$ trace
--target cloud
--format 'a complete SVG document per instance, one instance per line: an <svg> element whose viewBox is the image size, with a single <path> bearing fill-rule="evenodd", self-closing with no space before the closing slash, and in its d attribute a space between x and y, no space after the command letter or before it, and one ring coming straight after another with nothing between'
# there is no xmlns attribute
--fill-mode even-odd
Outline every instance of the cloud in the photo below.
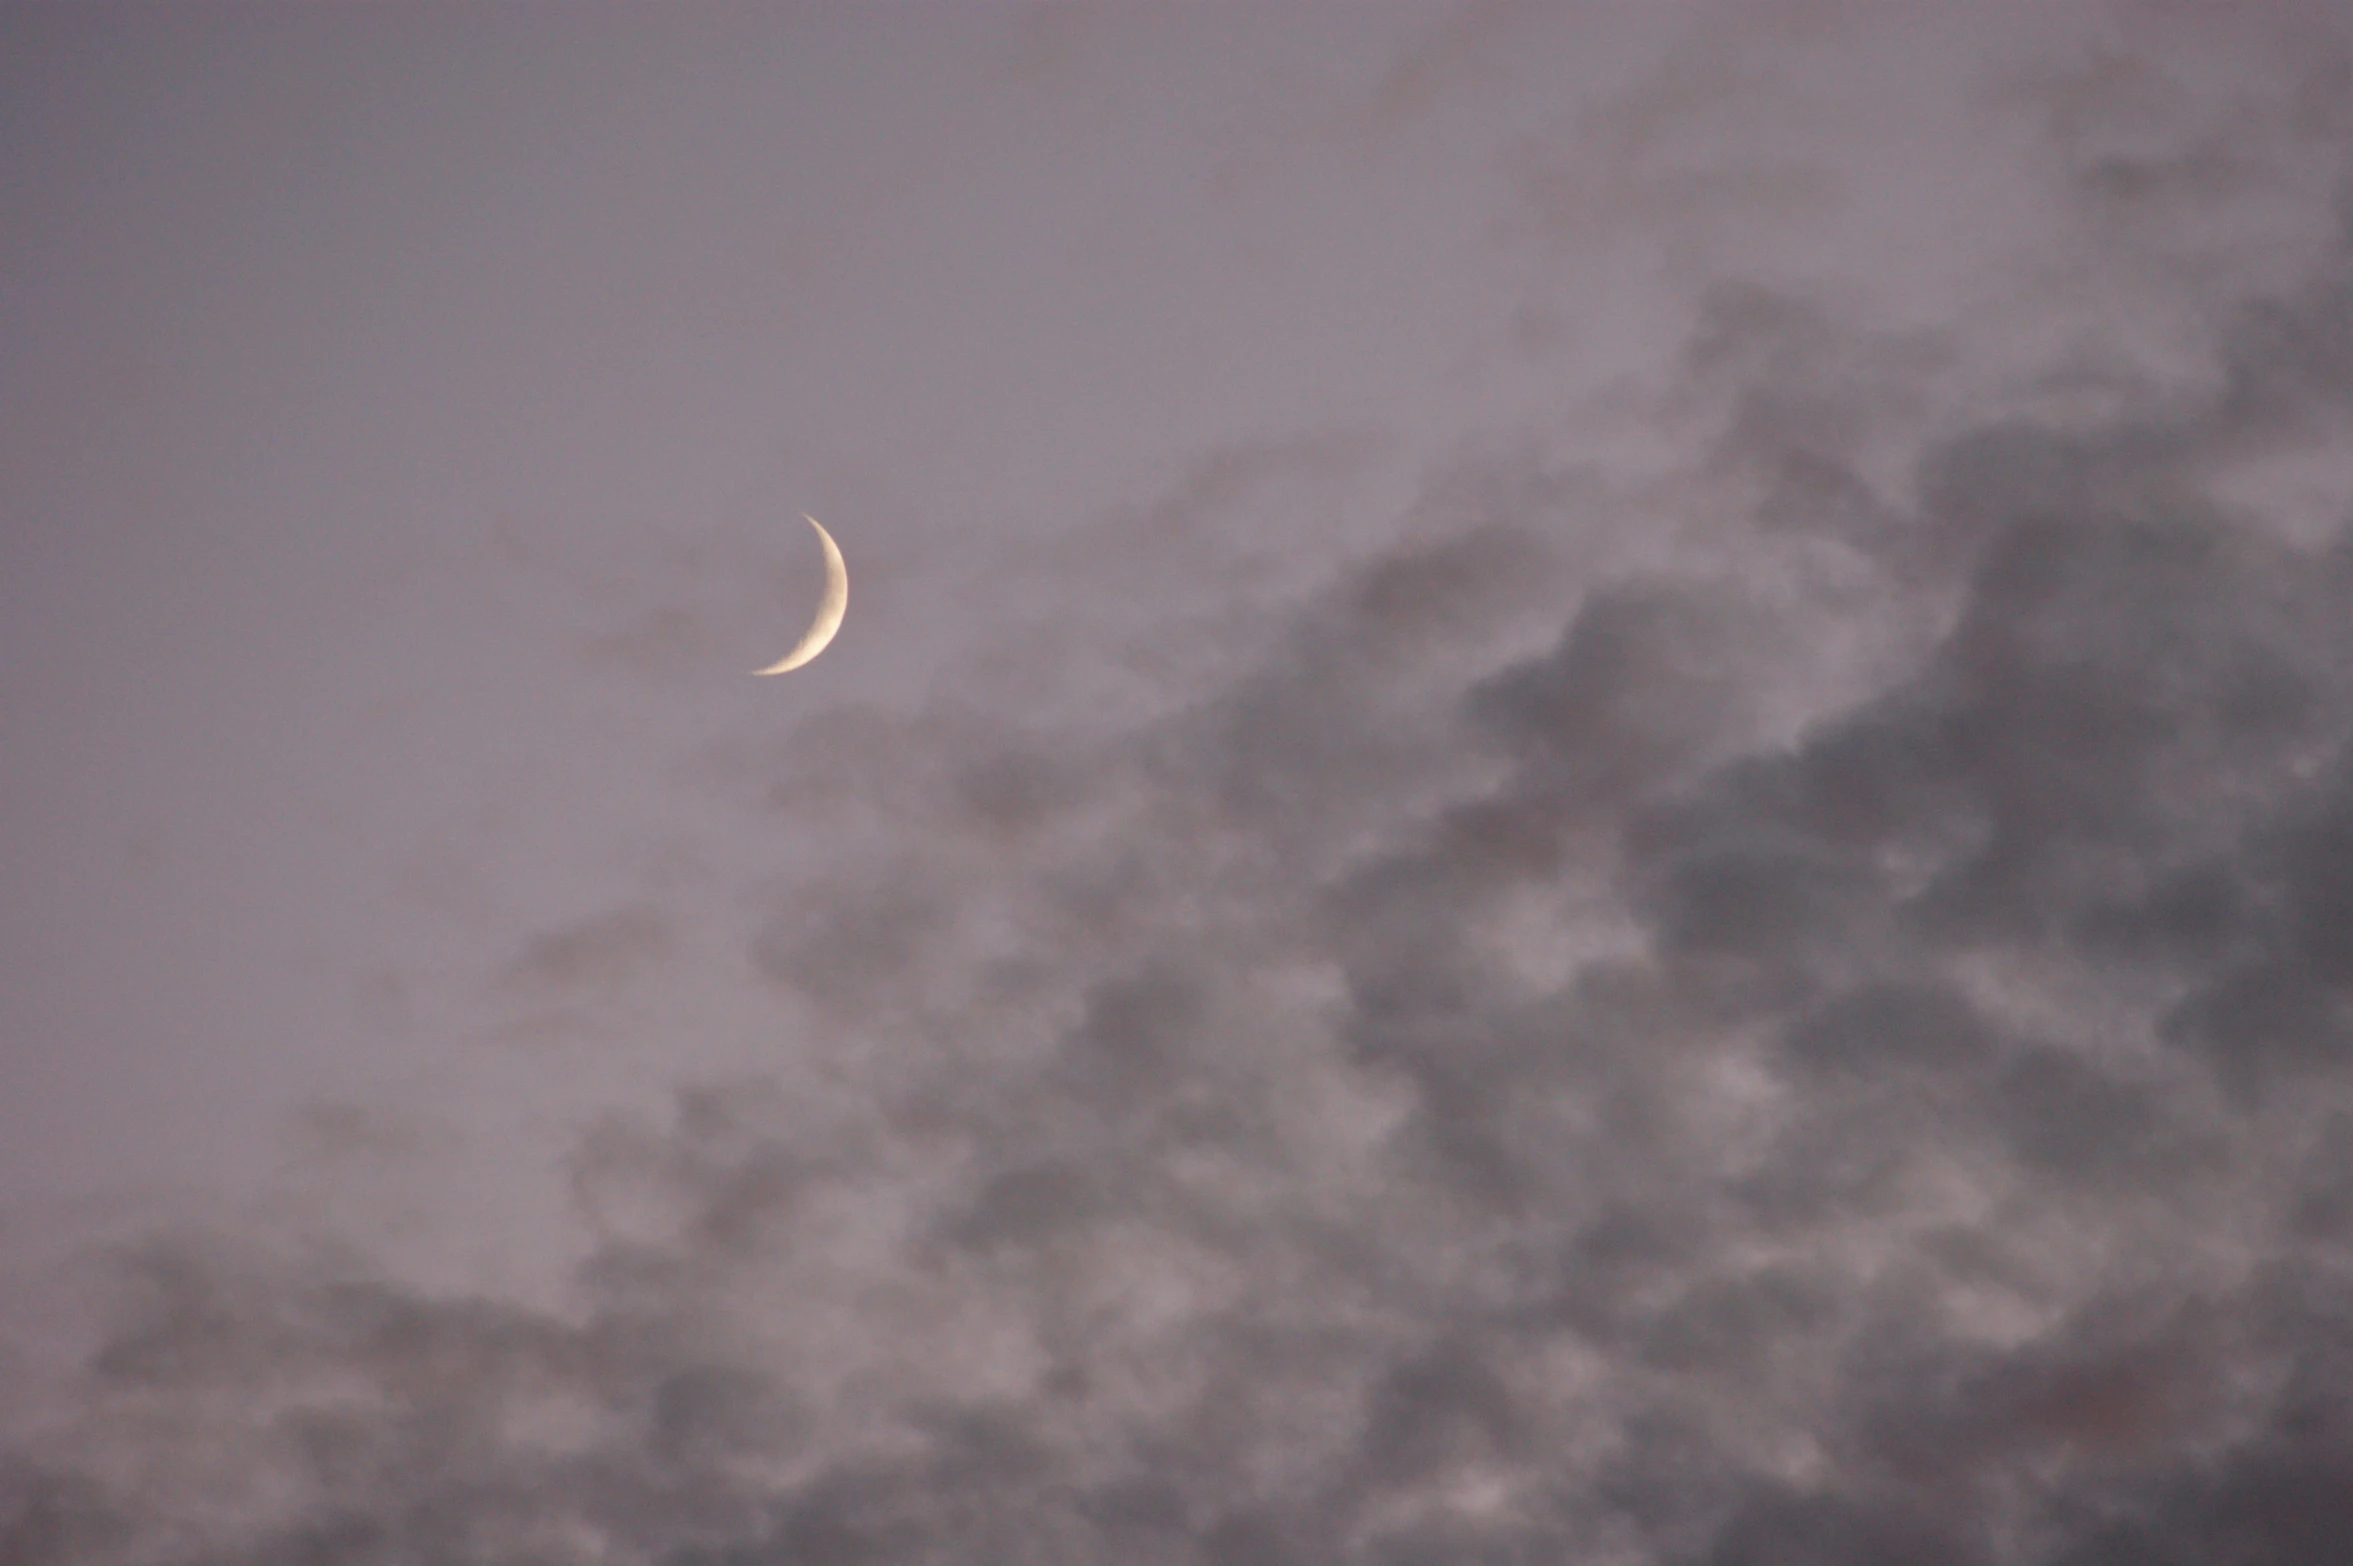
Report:
<svg viewBox="0 0 2353 1566"><path fill-rule="evenodd" d="M1917 374L1927 409L1938 366L1757 290L1715 294L1684 363L1693 398L1736 410L1702 464L1748 487L1726 531L1660 566L1570 579L1570 475L1489 457L1470 505L1284 605L1246 652L1128 724L1054 723L968 699L905 720L846 713L810 726L812 808L863 814L834 862L769 898L747 954L758 983L823 1021L807 1077L683 1086L667 1117L605 1121L574 1149L571 1187L597 1243L562 1308L424 1293L348 1254L180 1231L123 1255L116 1317L67 1408L0 1470L0 1560L648 1561L683 1566L933 1561L1854 1563L2336 1562L2353 1549L2353 1273L2346 1160L2352 1119L2353 651L2339 625L2353 575L2353 529L2312 542L2214 489L2246 452L2325 443L2353 388L2353 235L2336 225L2311 278L2223 304L2205 373L2100 417L1916 419L1900 496L1867 475L1881 381ZM566 992L623 978L670 949L662 918L632 907L533 941L506 982ZM1854 686L1822 672L1852 620L1923 619L1917 658ZM1299 453L1206 462L1164 513L1211 519Z"/></svg>
<svg viewBox="0 0 2353 1566"><path fill-rule="evenodd" d="M513 989L558 991L619 981L671 953L674 943L666 921L652 908L632 907L587 919L533 938L500 976L502 985Z"/></svg>

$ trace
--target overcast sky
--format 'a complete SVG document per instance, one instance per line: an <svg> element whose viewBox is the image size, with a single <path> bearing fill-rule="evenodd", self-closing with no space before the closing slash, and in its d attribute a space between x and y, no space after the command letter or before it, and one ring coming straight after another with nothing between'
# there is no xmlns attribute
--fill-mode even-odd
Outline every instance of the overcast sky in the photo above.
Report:
<svg viewBox="0 0 2353 1566"><path fill-rule="evenodd" d="M1125 1566L2339 1566L2353 1558L2353 439L2353 35L2330 5L1493 4L10 8L0 15L0 1563ZM800 672L752 680L800 634L822 578L808 511L841 541L853 586L840 639Z"/></svg>

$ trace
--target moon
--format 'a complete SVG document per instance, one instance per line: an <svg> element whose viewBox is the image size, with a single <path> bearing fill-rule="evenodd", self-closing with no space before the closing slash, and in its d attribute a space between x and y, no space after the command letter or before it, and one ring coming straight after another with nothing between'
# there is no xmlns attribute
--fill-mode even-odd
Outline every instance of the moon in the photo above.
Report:
<svg viewBox="0 0 2353 1566"><path fill-rule="evenodd" d="M818 656L836 635L846 614L848 586L845 561L835 541L815 518L803 515L816 532L826 556L827 578L814 617L798 643L780 660L771 666L753 671L757 675L764 676L785 673L803 666Z"/></svg>

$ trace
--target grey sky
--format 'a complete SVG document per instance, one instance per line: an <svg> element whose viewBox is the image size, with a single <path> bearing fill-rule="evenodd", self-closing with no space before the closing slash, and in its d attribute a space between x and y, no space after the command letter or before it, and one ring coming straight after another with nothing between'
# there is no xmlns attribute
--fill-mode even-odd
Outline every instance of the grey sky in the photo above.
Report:
<svg viewBox="0 0 2353 1566"><path fill-rule="evenodd" d="M36 1562L865 1562L2338 1563L2353 1551L2353 633L2353 42L2320 5L2203 22L2173 6L16 9L0 32L0 1452L0 1559ZM841 639L792 677L748 679L795 637L818 580L804 509L835 531L854 577Z"/></svg>

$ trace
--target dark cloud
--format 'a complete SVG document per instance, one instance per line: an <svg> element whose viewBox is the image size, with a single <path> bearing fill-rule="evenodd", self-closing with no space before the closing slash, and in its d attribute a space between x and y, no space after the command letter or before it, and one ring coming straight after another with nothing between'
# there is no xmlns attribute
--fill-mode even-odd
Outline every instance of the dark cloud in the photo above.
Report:
<svg viewBox="0 0 2353 1566"><path fill-rule="evenodd" d="M1745 486L1737 520L1690 571L1654 564L1560 585L1578 546L1570 476L1495 455L1432 486L1433 525L1302 597L1236 666L1129 726L1055 726L948 701L909 720L846 712L808 725L791 797L846 831L827 867L769 895L748 955L765 993L821 1019L805 1072L681 1089L668 1120L604 1122L574 1149L571 1188L596 1244L562 1307L429 1294L333 1251L180 1233L122 1255L115 1318L52 1427L0 1465L0 1562L1131 1562L1194 1566L1600 1560L1704 1566L2332 1564L2353 1557L2353 938L2353 646L2337 628L2353 546L2297 540L2215 486L2245 451L2312 441L2353 389L2353 238L2338 232L2318 280L2224 308L2214 360L2179 393L2086 426L1996 411L1915 434L1905 499L1863 476L1874 384L1934 366L1859 349L1827 314L1748 289L1707 304L1684 372L1731 415L1709 462ZM1858 694L1820 691L1808 655L1852 602L1764 569L1827 547L1863 575L1873 607L1929 622L1921 658ZM643 906L542 935L505 972L508 986L556 992L620 981L672 953L670 924ZM2190 147L2068 166L2102 203L2202 202L2238 162L2199 125ZM1195 532L1306 457L1280 450L1207 463L1156 517ZM1429 42L1427 72L1472 71L1502 24L1474 20ZM1404 62L1387 90L1404 110L1432 90Z"/></svg>
<svg viewBox="0 0 2353 1566"><path fill-rule="evenodd" d="M651 907L633 907L595 916L533 938L500 976L503 985L516 990L558 991L621 982L671 954L675 945L668 921Z"/></svg>

